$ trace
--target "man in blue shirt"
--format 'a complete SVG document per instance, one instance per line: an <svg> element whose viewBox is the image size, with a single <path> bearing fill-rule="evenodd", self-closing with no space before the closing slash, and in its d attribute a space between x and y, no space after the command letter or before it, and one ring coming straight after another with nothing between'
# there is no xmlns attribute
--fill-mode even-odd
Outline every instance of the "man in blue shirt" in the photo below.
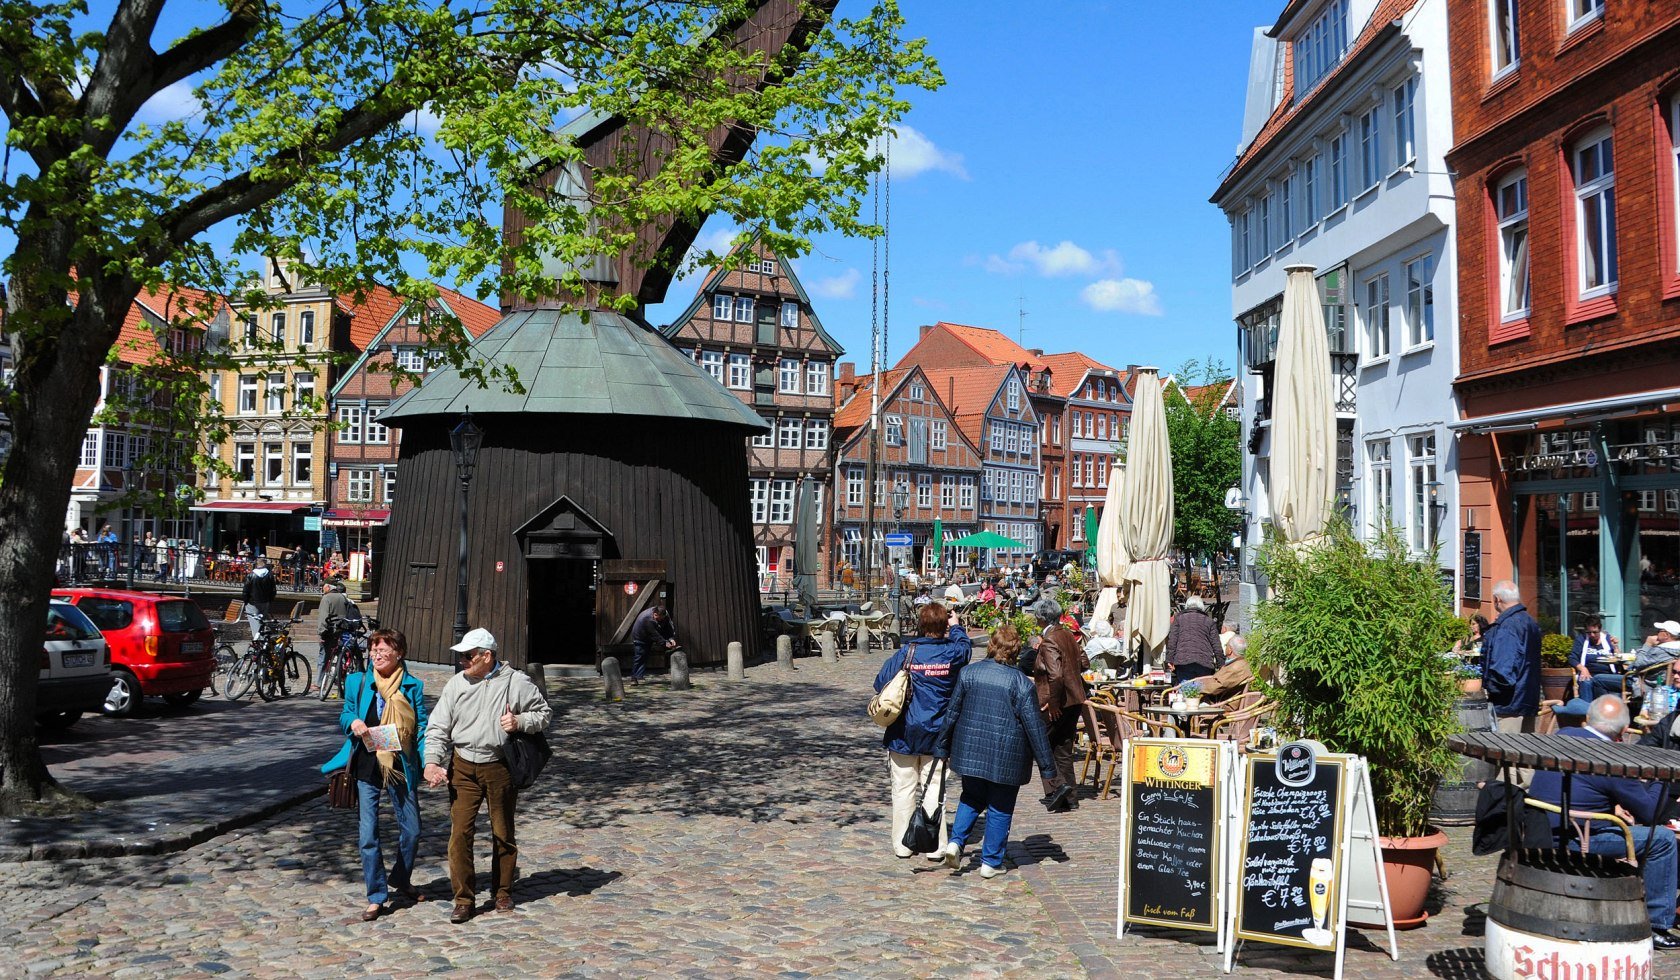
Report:
<svg viewBox="0 0 1680 980"><path fill-rule="evenodd" d="M1675 925L1677 873L1680 869L1674 831L1658 824L1665 802L1662 783L1626 778L1577 774L1572 777L1570 807L1575 812L1611 812L1618 806L1629 812L1637 823L1630 829L1640 863L1655 949L1667 950L1680 948L1680 940L1668 931ZM1592 701L1583 726L1561 729L1557 736L1618 742L1630 722L1626 705L1620 697L1607 694ZM1609 821L1590 821L1588 841L1590 852L1617 855L1625 853L1625 841L1620 831ZM1562 774L1555 772L1537 772L1533 778L1530 797L1557 805L1562 805ZM1561 823L1557 815L1549 815L1555 831ZM1580 850L1579 841L1571 841L1571 849Z"/></svg>
<svg viewBox="0 0 1680 980"><path fill-rule="evenodd" d="M1496 717L1498 730L1508 732L1533 732L1540 704L1540 652L1542 632L1538 624L1526 610L1514 581L1504 580L1494 585L1493 598L1498 617L1483 637L1484 687Z"/></svg>

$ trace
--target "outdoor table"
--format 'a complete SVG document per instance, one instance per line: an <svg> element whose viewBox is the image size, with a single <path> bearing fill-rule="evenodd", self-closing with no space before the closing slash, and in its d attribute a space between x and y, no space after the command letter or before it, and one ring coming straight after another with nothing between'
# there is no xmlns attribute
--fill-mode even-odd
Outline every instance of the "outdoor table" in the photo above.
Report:
<svg viewBox="0 0 1680 980"><path fill-rule="evenodd" d="M1622 975L1638 975L1641 968L1649 972L1651 947L1648 937L1633 942L1628 935L1612 942L1578 931L1600 928L1595 920L1582 924L1560 915L1551 923L1540 922L1520 927L1507 924L1506 903L1514 900L1531 901L1536 893L1566 897L1549 908L1580 912L1591 921L1594 911L1608 904L1601 901L1608 868L1623 867L1602 855L1522 851L1507 779L1507 816L1512 837L1501 863L1489 912L1486 955L1489 969L1495 976L1507 975L1515 944L1525 944L1536 958L1552 956L1567 968L1600 964L1604 956L1626 966ZM1570 833L1570 780L1574 774L1667 781L1680 778L1680 752L1605 740L1522 733L1476 732L1449 737L1448 748L1467 756L1492 762L1508 770L1515 766L1563 773L1560 827ZM1642 889L1629 884L1622 902L1643 911ZM1583 901L1571 904L1567 896L1579 896Z"/></svg>
<svg viewBox="0 0 1680 980"><path fill-rule="evenodd" d="M1213 705L1201 705L1196 707L1149 706L1142 709L1144 713L1155 715L1170 715L1182 723L1176 727L1194 737L1201 737L1204 726L1218 717L1227 713L1227 709Z"/></svg>

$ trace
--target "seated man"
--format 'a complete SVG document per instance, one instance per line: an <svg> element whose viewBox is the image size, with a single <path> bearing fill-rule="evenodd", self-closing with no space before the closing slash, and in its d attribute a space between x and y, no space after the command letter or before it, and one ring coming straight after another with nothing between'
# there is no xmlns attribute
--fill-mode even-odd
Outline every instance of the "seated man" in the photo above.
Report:
<svg viewBox="0 0 1680 980"><path fill-rule="evenodd" d="M1621 695L1623 680L1614 637L1604 633L1601 617L1595 615L1586 616L1584 633L1576 639L1569 663L1576 671L1581 695L1590 699L1607 694Z"/></svg>
<svg viewBox="0 0 1680 980"><path fill-rule="evenodd" d="M1680 940L1669 932L1675 922L1677 859L1675 832L1658 824L1664 804L1660 783L1629 778L1576 774L1572 781L1570 805L1574 811L1613 812L1619 805L1634 817L1632 836L1638 850L1654 947L1660 950L1680 949ZM1606 695L1591 702L1584 726L1559 730L1558 736L1617 742L1629 724L1628 710L1621 697ZM1608 821L1591 821L1588 844L1594 853L1621 854L1625 846L1622 834ZM1556 805L1562 804L1562 774L1555 772L1535 772L1528 796ZM1560 825L1556 815L1550 815L1554 830ZM1579 842L1571 840L1571 848L1579 850Z"/></svg>
<svg viewBox="0 0 1680 980"><path fill-rule="evenodd" d="M1247 639L1232 632L1226 644L1226 662L1212 674L1199 680L1201 695L1208 702L1222 701L1245 692L1255 677L1246 659Z"/></svg>

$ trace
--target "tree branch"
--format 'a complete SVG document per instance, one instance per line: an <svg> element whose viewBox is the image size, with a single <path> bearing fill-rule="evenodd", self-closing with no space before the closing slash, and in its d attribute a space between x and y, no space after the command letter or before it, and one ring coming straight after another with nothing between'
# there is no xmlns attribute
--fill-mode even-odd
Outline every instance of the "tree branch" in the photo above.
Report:
<svg viewBox="0 0 1680 980"><path fill-rule="evenodd" d="M153 70L154 93L228 57L241 47L261 21L257 13L263 9L260 3L248 2L235 5L228 21L181 41L154 59Z"/></svg>

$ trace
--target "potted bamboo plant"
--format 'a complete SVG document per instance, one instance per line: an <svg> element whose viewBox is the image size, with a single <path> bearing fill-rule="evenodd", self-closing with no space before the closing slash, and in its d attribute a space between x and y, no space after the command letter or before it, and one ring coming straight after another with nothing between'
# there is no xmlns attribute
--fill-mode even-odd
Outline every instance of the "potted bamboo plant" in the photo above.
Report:
<svg viewBox="0 0 1680 980"><path fill-rule="evenodd" d="M1283 677L1282 683L1263 685L1268 697L1277 701L1279 727L1296 736L1317 739L1333 751L1362 755L1368 763L1395 922L1421 923L1435 854L1447 837L1427 822L1436 784L1460 763L1445 741L1462 730L1455 709L1460 692L1452 671L1442 669L1441 655L1465 632L1438 577L1435 552L1415 559L1397 528L1385 528L1371 543L1358 540L1344 521L1332 522L1322 543L1302 550L1273 539L1262 547L1257 564L1272 586L1273 596L1258 605L1249 656L1258 675Z"/></svg>

